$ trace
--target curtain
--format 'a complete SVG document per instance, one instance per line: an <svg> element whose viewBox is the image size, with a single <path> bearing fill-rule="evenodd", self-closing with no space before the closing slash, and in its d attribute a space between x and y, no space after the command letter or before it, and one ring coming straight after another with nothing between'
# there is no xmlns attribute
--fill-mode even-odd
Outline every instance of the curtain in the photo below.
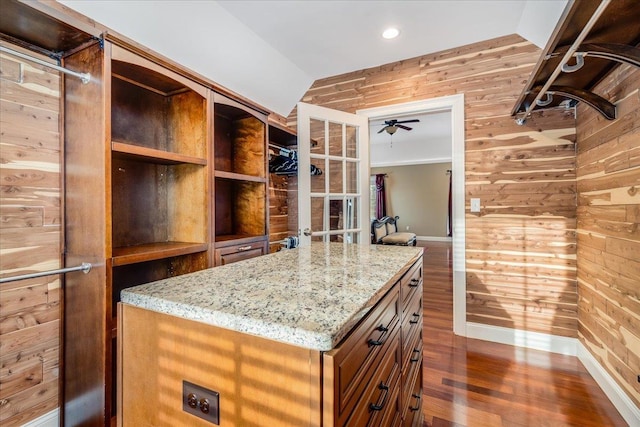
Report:
<svg viewBox="0 0 640 427"><path fill-rule="evenodd" d="M447 237L452 237L452 172L449 170L448 172L450 180L449 181L449 188L448 209L447 233Z"/></svg>
<svg viewBox="0 0 640 427"><path fill-rule="evenodd" d="M376 218L380 219L386 215L386 203L385 180L385 174L376 174L375 185L376 183Z"/></svg>

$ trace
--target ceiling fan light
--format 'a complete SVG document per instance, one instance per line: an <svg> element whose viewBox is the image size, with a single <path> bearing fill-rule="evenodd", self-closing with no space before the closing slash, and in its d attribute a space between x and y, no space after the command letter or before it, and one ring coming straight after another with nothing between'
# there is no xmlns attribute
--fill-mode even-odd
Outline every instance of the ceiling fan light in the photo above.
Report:
<svg viewBox="0 0 640 427"><path fill-rule="evenodd" d="M394 27L390 27L386 29L382 32L382 37L386 39L391 39L396 38L399 34L400 33L399 29L398 29Z"/></svg>
<svg viewBox="0 0 640 427"><path fill-rule="evenodd" d="M385 129L388 134L392 135L397 131L398 127L394 125L392 126L387 126Z"/></svg>

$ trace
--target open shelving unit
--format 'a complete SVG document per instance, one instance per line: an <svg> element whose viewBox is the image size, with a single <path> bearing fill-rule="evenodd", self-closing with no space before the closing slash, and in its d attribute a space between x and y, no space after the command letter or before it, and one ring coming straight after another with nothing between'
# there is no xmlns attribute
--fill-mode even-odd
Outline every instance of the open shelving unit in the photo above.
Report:
<svg viewBox="0 0 640 427"><path fill-rule="evenodd" d="M221 265L265 254L267 250L268 221L267 216L267 160L266 151L267 129L265 116L219 94L214 95L214 144L215 242L215 265Z"/></svg>

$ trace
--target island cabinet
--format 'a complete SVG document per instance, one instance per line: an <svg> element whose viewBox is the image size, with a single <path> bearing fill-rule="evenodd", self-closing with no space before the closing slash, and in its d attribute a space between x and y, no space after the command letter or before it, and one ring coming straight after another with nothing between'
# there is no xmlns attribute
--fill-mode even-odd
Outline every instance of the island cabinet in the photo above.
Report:
<svg viewBox="0 0 640 427"><path fill-rule="evenodd" d="M122 334L119 339L121 425L260 426L376 426L422 426L422 252L406 252L396 274L380 275L391 279L373 286L366 270L393 266L394 262L372 266L349 267L336 274L335 257L298 248L239 263L202 272L161 282L154 290L147 285L127 290L119 307ZM303 276L294 266L286 270L295 278L310 277L310 285L296 283L302 290L275 284L267 289L256 284L284 278L283 272L274 272L261 281L245 272L273 270L273 264L290 266L321 256L321 263L312 262ZM229 289L240 302L215 303L217 313L210 313L210 303L197 304L226 281L234 282ZM201 415L199 399L208 398L208 409L216 408L217 420L212 424L189 412L189 383L202 388L191 397L196 406L195 413ZM325 337L322 324L333 325L333 317L340 317L339 326ZM303 299L321 303L318 317L306 314L314 311ZM246 309L243 296L267 299ZM352 251L372 251L393 254L394 249L348 249ZM258 305L273 311L268 315L249 318L259 312ZM343 246L363 246L329 242L334 252ZM193 297L173 295L178 287L186 294L194 292ZM354 305L342 298L350 293L358 302ZM348 279L355 271L362 276L351 284Z"/></svg>

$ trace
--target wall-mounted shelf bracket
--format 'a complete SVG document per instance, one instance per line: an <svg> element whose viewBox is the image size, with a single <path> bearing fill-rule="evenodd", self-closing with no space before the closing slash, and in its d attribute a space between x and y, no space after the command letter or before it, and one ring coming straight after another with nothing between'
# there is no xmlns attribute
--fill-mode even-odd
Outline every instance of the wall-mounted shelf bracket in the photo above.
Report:
<svg viewBox="0 0 640 427"><path fill-rule="evenodd" d="M593 108L609 121L617 118L616 105L593 92L598 84L616 67L622 64L640 67L640 2L636 0L569 0L566 8L511 113L518 125L523 125L535 109L575 106L577 102L582 102Z"/></svg>

